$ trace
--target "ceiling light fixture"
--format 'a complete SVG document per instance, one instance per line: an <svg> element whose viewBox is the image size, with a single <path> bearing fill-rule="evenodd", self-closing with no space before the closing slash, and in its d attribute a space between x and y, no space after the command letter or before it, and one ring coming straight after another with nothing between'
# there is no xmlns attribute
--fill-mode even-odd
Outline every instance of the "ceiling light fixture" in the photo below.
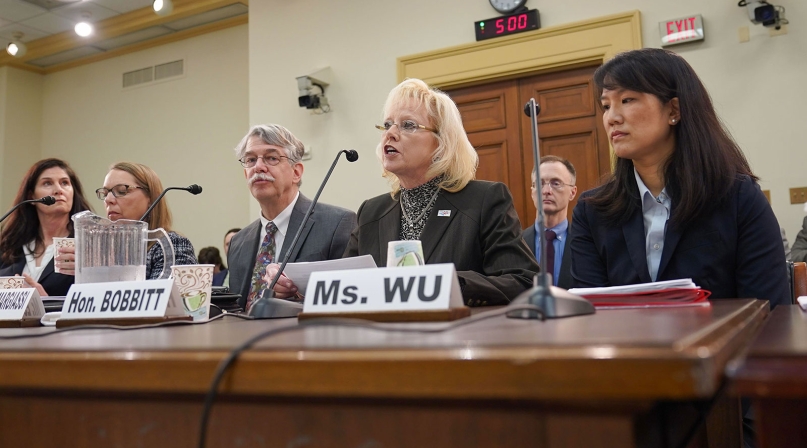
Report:
<svg viewBox="0 0 807 448"><path fill-rule="evenodd" d="M165 16L169 14L173 11L173 5L171 0L154 0L153 5L152 4L153 9L157 14L161 16Z"/></svg>
<svg viewBox="0 0 807 448"><path fill-rule="evenodd" d="M24 35L22 32L14 32L13 35L13 40L7 45L6 50L9 55L16 57L21 57L25 55L27 51L27 47L21 41Z"/></svg>
<svg viewBox="0 0 807 448"><path fill-rule="evenodd" d="M74 29L77 35L84 37L90 36L94 30L93 25L89 21L90 17L91 17L90 13L83 13L82 16L82 21L76 24Z"/></svg>

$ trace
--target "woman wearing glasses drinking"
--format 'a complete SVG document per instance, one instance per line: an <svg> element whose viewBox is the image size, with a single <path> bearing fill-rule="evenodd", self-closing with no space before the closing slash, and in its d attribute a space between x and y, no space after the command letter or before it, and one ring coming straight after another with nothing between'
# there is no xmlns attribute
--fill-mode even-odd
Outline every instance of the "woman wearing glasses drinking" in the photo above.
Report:
<svg viewBox="0 0 807 448"><path fill-rule="evenodd" d="M386 266L388 242L398 240L421 240L425 263L455 263L465 304L472 306L505 304L532 285L532 279L539 268L521 237L521 227L508 189L504 184L473 180L479 159L464 131L459 111L453 101L445 94L416 79L407 79L391 91L384 107L383 124L377 126L382 132L377 152L383 168L383 176L389 180L391 192L365 201L358 211L358 227L352 234L345 256L372 255L377 265ZM278 297L288 297L294 290L289 279L281 278L275 290Z"/></svg>
<svg viewBox="0 0 807 448"><path fill-rule="evenodd" d="M154 200L159 196L163 189L160 179L152 169L145 165L128 162L120 162L113 165L104 180L104 186L96 190L97 197L104 201L108 219L115 221L120 219L139 220ZM171 230L172 216L164 197L152 210L146 219L149 229L162 228L167 232L174 247L175 257L175 265L196 264L197 261L191 241ZM157 279L162 271L164 263L164 254L159 244L152 244L148 250L146 258L146 279ZM61 270L65 271L74 269L74 253L62 250L57 258Z"/></svg>
<svg viewBox="0 0 807 448"><path fill-rule="evenodd" d="M14 201L15 204L25 200L36 199L51 195L57 201L51 206L40 203L22 205L9 216L0 235L0 276L22 275L31 286L36 287L41 295L65 296L74 281L73 275L66 275L54 272L54 250L53 239L59 237L73 237L73 223L70 218L73 214L91 209L84 197L81 184L75 173L67 163L59 159L51 158L42 160L34 164L25 175Z"/></svg>

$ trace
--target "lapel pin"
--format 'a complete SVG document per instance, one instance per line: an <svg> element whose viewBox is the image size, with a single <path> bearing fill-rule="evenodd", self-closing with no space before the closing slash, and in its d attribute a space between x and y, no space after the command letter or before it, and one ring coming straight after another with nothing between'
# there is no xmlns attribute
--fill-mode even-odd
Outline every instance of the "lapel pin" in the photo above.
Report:
<svg viewBox="0 0 807 448"><path fill-rule="evenodd" d="M440 217L450 217L451 213L451 210L439 210L437 216Z"/></svg>

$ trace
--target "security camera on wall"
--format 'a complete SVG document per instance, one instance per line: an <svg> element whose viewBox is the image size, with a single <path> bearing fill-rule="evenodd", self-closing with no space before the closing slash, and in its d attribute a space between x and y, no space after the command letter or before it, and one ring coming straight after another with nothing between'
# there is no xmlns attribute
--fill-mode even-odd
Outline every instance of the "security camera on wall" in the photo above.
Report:
<svg viewBox="0 0 807 448"><path fill-rule="evenodd" d="M785 7L770 4L765 1L753 1L741 0L737 5L741 7L746 7L750 22L757 24L761 24L766 27L771 27L779 30L781 26L789 23L785 17Z"/></svg>
<svg viewBox="0 0 807 448"><path fill-rule="evenodd" d="M311 75L297 77L298 91L298 105L315 113L326 113L330 111L330 106L327 98L325 95L325 90L329 83L317 77L313 77L330 69L323 69Z"/></svg>

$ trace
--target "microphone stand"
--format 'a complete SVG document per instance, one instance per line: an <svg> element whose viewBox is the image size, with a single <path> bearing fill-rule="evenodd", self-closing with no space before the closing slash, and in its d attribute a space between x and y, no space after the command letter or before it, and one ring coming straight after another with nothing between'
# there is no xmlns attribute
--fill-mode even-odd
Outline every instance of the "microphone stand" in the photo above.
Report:
<svg viewBox="0 0 807 448"><path fill-rule="evenodd" d="M552 285L552 273L546 272L547 260L547 242L545 238L546 227L542 196L543 187L540 174L540 161L539 140L537 126L537 116L540 111L540 107L536 103L533 97L525 106L525 114L531 118L531 122L533 145L534 169L536 176L536 187L538 191L537 212L538 236L541 240L540 261L541 272L536 274L533 287L519 295L512 303L517 304L527 303L535 306L541 310L523 310L511 311L506 314L508 318L537 319L555 318L589 314L593 314L595 310L592 304L583 298L569 293L565 290Z"/></svg>
<svg viewBox="0 0 807 448"><path fill-rule="evenodd" d="M0 218L0 222L3 222L7 217L24 204L31 203L42 203L49 206L55 204L56 201L54 197L50 196L46 196L38 199L35 199L22 201L15 205L6 213Z"/></svg>
<svg viewBox="0 0 807 448"><path fill-rule="evenodd" d="M272 297L266 297L266 294L273 289L282 274L294 251L304 228L318 200L342 153L345 153L348 161L353 162L358 159L358 153L354 150L341 150L338 153L305 214L286 255L277 273L268 287L263 291L263 295L255 301L250 309L248 314L256 319L295 317L302 311L303 305L300 303Z"/></svg>
<svg viewBox="0 0 807 448"><path fill-rule="evenodd" d="M150 206L147 210L139 220L144 222L152 210L161 200L166 193L170 190L184 190L196 195L202 192L202 188L195 184L188 187L169 187L163 190L158 197Z"/></svg>

